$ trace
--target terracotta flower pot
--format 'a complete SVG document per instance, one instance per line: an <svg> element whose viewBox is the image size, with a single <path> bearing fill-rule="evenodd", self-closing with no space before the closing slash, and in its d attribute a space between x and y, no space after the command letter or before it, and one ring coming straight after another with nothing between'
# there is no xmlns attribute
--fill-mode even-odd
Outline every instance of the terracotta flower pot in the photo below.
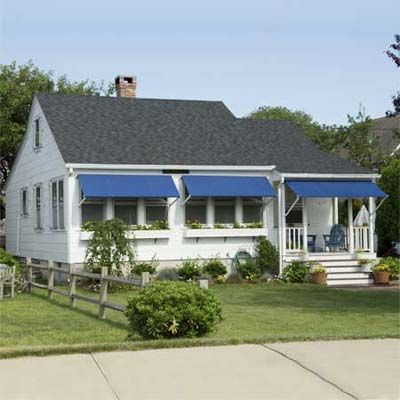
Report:
<svg viewBox="0 0 400 400"><path fill-rule="evenodd" d="M326 285L327 281L327 273L325 272L318 272L312 274L312 279L313 283L320 285Z"/></svg>
<svg viewBox="0 0 400 400"><path fill-rule="evenodd" d="M377 284L389 284L389 272L383 271L373 272L374 278L374 282Z"/></svg>

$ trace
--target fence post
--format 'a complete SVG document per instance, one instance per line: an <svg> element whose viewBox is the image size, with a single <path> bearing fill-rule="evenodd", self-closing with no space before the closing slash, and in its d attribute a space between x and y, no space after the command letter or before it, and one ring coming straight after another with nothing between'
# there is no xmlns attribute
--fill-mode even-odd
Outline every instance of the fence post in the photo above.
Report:
<svg viewBox="0 0 400 400"><path fill-rule="evenodd" d="M105 308L104 304L107 300L108 281L107 281L102 278L108 275L108 268L106 267L102 267L101 270L101 278L100 293L99 300L100 304L99 305L99 318L104 319L105 319Z"/></svg>
<svg viewBox="0 0 400 400"><path fill-rule="evenodd" d="M54 286L54 272L53 268L54 264L53 260L48 260L48 292L47 297L50 299L52 299L53 295L53 291L52 290Z"/></svg>
<svg viewBox="0 0 400 400"><path fill-rule="evenodd" d="M141 286L142 288L146 286L150 281L150 276L149 272L142 272L141 277Z"/></svg>
<svg viewBox="0 0 400 400"><path fill-rule="evenodd" d="M30 257L27 257L26 259L27 273L28 291L31 292L32 290L32 278L33 280L32 273L32 269L31 265L32 261Z"/></svg>
<svg viewBox="0 0 400 400"><path fill-rule="evenodd" d="M10 281L11 285L11 298L14 298L15 296L15 280L16 268L14 265L12 268L12 273Z"/></svg>
<svg viewBox="0 0 400 400"><path fill-rule="evenodd" d="M72 274L75 270L75 265L71 264L69 264L69 275L68 275L70 280L69 285L70 308L74 308L76 304L76 298L74 297L76 292L76 284L77 276Z"/></svg>

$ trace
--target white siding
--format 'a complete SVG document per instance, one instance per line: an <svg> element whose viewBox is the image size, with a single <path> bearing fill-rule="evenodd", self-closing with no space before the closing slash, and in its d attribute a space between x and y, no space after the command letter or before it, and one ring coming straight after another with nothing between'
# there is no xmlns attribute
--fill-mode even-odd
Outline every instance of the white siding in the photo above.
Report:
<svg viewBox="0 0 400 400"><path fill-rule="evenodd" d="M67 172L65 165L38 101L34 99L28 124L27 131L8 183L6 194L6 247L12 254L23 257L31 257L45 260L52 259L59 262L68 262L67 241L66 231L60 232L53 232L50 227L51 223L50 180L57 177L65 177ZM35 232L34 223L35 212L34 208L33 185L42 183L42 194L43 232ZM20 190L24 187L28 187L28 216L22 217L20 213ZM40 117L42 147L38 150L34 150L34 120ZM65 193L65 203L67 200L67 193Z"/></svg>
<svg viewBox="0 0 400 400"><path fill-rule="evenodd" d="M221 237L215 238L203 238L197 239L184 237L184 207L180 206L184 198L184 188L180 174L173 174L173 179L181 195L180 199L171 205L169 213L170 228L169 233L169 239L145 240L137 239L137 251L139 260L149 260L154 256L164 264L169 263L190 257L210 258L211 257L230 258L234 256L238 250L246 250L252 253L254 248L253 238L230 237L225 239ZM71 205L71 222L70 239L71 263L82 263L84 260L87 241L80 239L80 209L78 205L80 198L80 190L77 175L90 172L86 171L74 170L74 176L69 177L69 189L74 199ZM242 171L190 171L191 174L265 176L266 172ZM161 174L163 171L123 171L91 170L90 173L96 174ZM265 215L268 229L273 229L273 201L268 206ZM170 203L175 199L169 199Z"/></svg>

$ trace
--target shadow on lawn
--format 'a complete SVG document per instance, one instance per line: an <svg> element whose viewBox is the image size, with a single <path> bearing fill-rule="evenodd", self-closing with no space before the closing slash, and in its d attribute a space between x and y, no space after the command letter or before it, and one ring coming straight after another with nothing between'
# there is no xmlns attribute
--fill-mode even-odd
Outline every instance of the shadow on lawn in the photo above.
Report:
<svg viewBox="0 0 400 400"><path fill-rule="evenodd" d="M247 307L283 307L299 309L303 312L318 313L332 313L336 312L345 313L377 314L388 313L399 313L398 292L368 291L353 292L333 288L319 287L309 284L264 284L244 287L238 286L238 290L235 296L221 293L221 298L225 304Z"/></svg>
<svg viewBox="0 0 400 400"><path fill-rule="evenodd" d="M55 299L49 299L45 297L41 294L33 292L29 293L35 297L42 300L46 301L51 304L69 311L78 313L85 316L97 321L100 321L112 327L127 330L127 324L113 320L108 318L104 319L99 319L97 312L92 311L83 309L78 307L72 308L68 305L61 302Z"/></svg>

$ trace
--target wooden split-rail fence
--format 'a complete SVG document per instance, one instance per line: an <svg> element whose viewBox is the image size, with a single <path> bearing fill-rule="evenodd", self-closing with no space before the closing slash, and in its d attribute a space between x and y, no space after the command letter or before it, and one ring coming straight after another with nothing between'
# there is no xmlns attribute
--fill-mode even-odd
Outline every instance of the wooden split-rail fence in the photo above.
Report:
<svg viewBox="0 0 400 400"><path fill-rule="evenodd" d="M59 267L55 267L53 261L49 260L47 266L34 263L28 257L26 261L28 288L30 292L33 288L37 288L47 290L47 295L50 300L54 293L70 298L70 307L74 309L77 300L88 302L99 306L99 318L105 319L105 312L107 308L122 312L126 311L126 305L116 303L108 301L108 286L109 282L139 287L143 287L150 283L150 277L148 272L143 272L139 278L126 278L109 275L107 267L101 267L101 274L77 270L74 266L70 265L68 270ZM76 284L78 278L89 279L100 281L100 289L98 298L90 297L76 292ZM54 286L54 278L56 272L68 275L69 281L68 290L59 288ZM36 283L33 278L33 269L47 271L47 284Z"/></svg>

